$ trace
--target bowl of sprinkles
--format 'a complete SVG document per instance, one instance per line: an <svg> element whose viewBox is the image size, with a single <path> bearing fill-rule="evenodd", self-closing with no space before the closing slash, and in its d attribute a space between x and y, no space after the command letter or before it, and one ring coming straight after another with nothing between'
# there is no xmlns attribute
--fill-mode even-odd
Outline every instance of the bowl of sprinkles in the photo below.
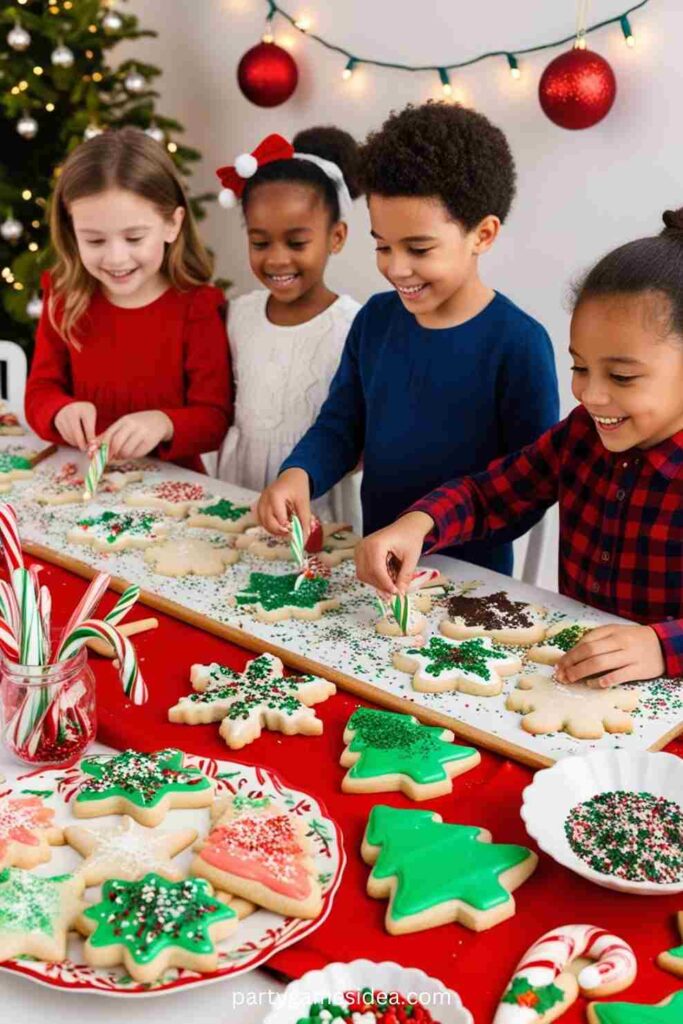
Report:
<svg viewBox="0 0 683 1024"><path fill-rule="evenodd" d="M683 892L683 760L672 754L642 752L607 751L563 759L550 768L537 772L532 783L524 792L521 814L528 832L543 851L574 872L606 888L642 895L661 895Z"/></svg>
<svg viewBox="0 0 683 1024"><path fill-rule="evenodd" d="M289 985L277 999L277 1003L262 1024L474 1024L472 1014L464 1008L458 994L417 968L408 968L392 962L377 963L367 960L358 960L348 963L332 963L320 970L310 971Z"/></svg>

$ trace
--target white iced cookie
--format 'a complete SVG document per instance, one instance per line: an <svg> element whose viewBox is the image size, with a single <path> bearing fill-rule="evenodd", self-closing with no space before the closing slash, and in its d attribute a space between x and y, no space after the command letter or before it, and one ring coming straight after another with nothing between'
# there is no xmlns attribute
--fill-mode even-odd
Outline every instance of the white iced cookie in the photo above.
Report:
<svg viewBox="0 0 683 1024"><path fill-rule="evenodd" d="M522 726L529 733L540 735L562 731L578 739L599 739L606 733L630 733L633 729L633 720L630 714L638 705L639 691L621 686L605 689L594 689L584 683L562 684L549 677L538 674L520 678L516 688L507 696L506 705L508 710L523 713Z"/></svg>
<svg viewBox="0 0 683 1024"><path fill-rule="evenodd" d="M167 534L167 528L160 515L149 512L116 512L108 510L98 515L80 520L67 532L67 538L70 542L89 545L101 551L119 551L128 548L145 548L165 538Z"/></svg>
<svg viewBox="0 0 683 1024"><path fill-rule="evenodd" d="M63 831L66 840L84 859L77 872L85 881L87 887L99 885L109 878L136 880L151 871L170 879L177 880L184 877L185 872L179 865L171 863L174 857L196 841L198 833L194 828L166 832L141 826L129 815L123 815L112 828L96 829L80 826L69 826Z"/></svg>
<svg viewBox="0 0 683 1024"><path fill-rule="evenodd" d="M502 677L513 674L521 669L521 663L518 658L501 649L488 638L475 638L463 641L451 641L434 634L423 647L394 652L392 661L395 667L413 676L413 689L422 692L436 692L457 691L479 696L495 696L502 691L503 684Z"/></svg>
<svg viewBox="0 0 683 1024"><path fill-rule="evenodd" d="M491 595L481 596L453 595L448 602L448 616L440 623L440 630L444 635L457 639L466 639L472 637L488 637L499 643L525 645L536 643L542 639L546 630L539 610L536 606L513 600L503 590Z"/></svg>
<svg viewBox="0 0 683 1024"><path fill-rule="evenodd" d="M202 485L178 480L166 480L158 483L149 488L129 493L125 498L125 503L131 506L158 509L168 515L178 518L183 518L200 503L206 503L210 496Z"/></svg>
<svg viewBox="0 0 683 1024"><path fill-rule="evenodd" d="M217 498L212 501L203 505L196 506L187 521L188 526L208 528L229 533L239 533L256 523L256 518L250 506L236 503L224 498Z"/></svg>
<svg viewBox="0 0 683 1024"><path fill-rule="evenodd" d="M586 633L595 628L595 624L590 624L565 620L555 624L548 629L542 641L534 645L528 652L529 659L535 662L543 664L554 665L583 638Z"/></svg>
<svg viewBox="0 0 683 1024"><path fill-rule="evenodd" d="M144 555L145 562L156 572L163 575L181 577L189 575L212 576L221 575L227 566L235 563L240 558L240 553L232 548L224 546L218 546L201 539L189 538L174 538L149 548Z"/></svg>
<svg viewBox="0 0 683 1024"><path fill-rule="evenodd" d="M102 477L102 481L107 485L110 490L117 492L130 484L142 481L146 473L154 471L156 467L151 461L143 459L132 459L130 460L121 460L109 462Z"/></svg>

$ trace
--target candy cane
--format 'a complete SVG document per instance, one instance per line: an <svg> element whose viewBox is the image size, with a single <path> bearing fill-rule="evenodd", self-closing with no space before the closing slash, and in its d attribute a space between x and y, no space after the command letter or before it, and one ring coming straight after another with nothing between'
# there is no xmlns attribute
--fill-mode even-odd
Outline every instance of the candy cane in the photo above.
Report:
<svg viewBox="0 0 683 1024"><path fill-rule="evenodd" d="M0 616L17 639L19 635L21 622L18 606L14 592L10 584L4 580L0 580Z"/></svg>
<svg viewBox="0 0 683 1024"><path fill-rule="evenodd" d="M413 593L418 591L423 588L428 588L441 576L440 571L436 569L419 569L412 574L411 581L407 589L407 593Z"/></svg>
<svg viewBox="0 0 683 1024"><path fill-rule="evenodd" d="M80 623L62 642L58 651L56 660L63 661L74 655L90 638L97 637L103 639L113 646L120 665L119 674L125 694L135 704L145 703L148 697L147 689L139 668L134 648L128 639L109 623L101 620L88 619Z"/></svg>
<svg viewBox="0 0 683 1024"><path fill-rule="evenodd" d="M584 995L596 996L621 991L633 981L637 968L634 950L625 941L603 929L587 925L568 925L545 933L526 953L516 968L510 983L497 1009L493 1024L537 1024L546 1019L544 1005L548 1011L564 999L563 1011L574 1002L580 989ZM597 961L581 969L576 980L568 970L569 964L581 956ZM560 976L566 984L555 986ZM556 987L556 994L552 992L551 985ZM555 1012L551 1020L559 1015Z"/></svg>
<svg viewBox="0 0 683 1024"><path fill-rule="evenodd" d="M20 657L22 665L33 666L42 664L43 648L42 627L34 584L29 571L24 568L16 568L12 574L12 585L20 611L21 619L21 634L18 638L20 646Z"/></svg>
<svg viewBox="0 0 683 1024"><path fill-rule="evenodd" d="M108 443L103 443L98 447L93 455L89 464L85 479L85 483L83 496L83 500L87 501L95 495L98 484L106 468L108 457Z"/></svg>
<svg viewBox="0 0 683 1024"><path fill-rule="evenodd" d="M42 624L43 636L43 659L45 664L49 663L51 652L51 621L52 601L51 594L47 586L44 585L40 587L38 597L38 608Z"/></svg>
<svg viewBox="0 0 683 1024"><path fill-rule="evenodd" d="M304 545L303 530L300 520L296 514L292 514L290 522L291 533L290 548L293 558L300 570L305 569L306 558Z"/></svg>
<svg viewBox="0 0 683 1024"><path fill-rule="evenodd" d="M410 613L410 601L408 593L404 596L399 594L394 597L391 602L391 606L392 612L402 634L407 636L408 625Z"/></svg>
<svg viewBox="0 0 683 1024"><path fill-rule="evenodd" d="M139 585L131 585L124 590L116 603L108 613L104 615L104 620L114 626L118 625L138 599L140 591Z"/></svg>
<svg viewBox="0 0 683 1024"><path fill-rule="evenodd" d="M0 540L9 575L17 568L22 568L24 564L19 535L16 512L11 503L0 504Z"/></svg>
<svg viewBox="0 0 683 1024"><path fill-rule="evenodd" d="M73 611L59 638L60 647L66 638L76 627L82 621L91 617L109 585L111 578L109 574L100 572L93 579L81 600Z"/></svg>

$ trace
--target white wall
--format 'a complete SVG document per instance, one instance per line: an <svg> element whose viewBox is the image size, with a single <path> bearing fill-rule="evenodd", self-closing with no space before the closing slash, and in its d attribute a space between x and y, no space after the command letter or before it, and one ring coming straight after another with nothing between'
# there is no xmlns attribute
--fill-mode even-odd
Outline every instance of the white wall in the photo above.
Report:
<svg viewBox="0 0 683 1024"><path fill-rule="evenodd" d="M521 58L522 79L513 82L504 59L487 61L452 76L457 98L481 110L506 132L516 158L519 178L517 199L500 241L481 267L484 278L542 321L554 338L565 413L572 406L566 350L568 319L564 306L569 280L603 252L626 240L658 230L662 209L683 205L683 132L680 112L683 11L681 0L653 0L630 19L638 45L627 49L618 24L589 36L589 45L610 60L618 81L618 96L609 117L588 131L568 132L548 122L537 103L536 90L541 71L561 49ZM275 20L276 37L288 36L300 70L299 88L289 103L269 111L254 107L242 96L236 84L236 66L242 54L260 39L267 4L262 0L131 0L128 7L160 37L126 45L125 55L148 59L165 69L160 84L163 109L186 125L188 142L201 150L205 158L192 183L199 192L217 186L213 171L275 130L288 137L301 128L322 123L335 123L361 138L392 110L442 95L436 76L359 68L349 83L341 81L342 59ZM449 63L489 49L523 47L563 36L574 30L575 0L477 0L424 0L418 5L401 0L282 0L290 13L311 15L315 30L357 54L410 63ZM362 300L386 285L376 271L364 203L356 203L348 245L332 266L328 282ZM235 294L252 287L239 215L213 207L202 229L218 258L218 271L235 282ZM592 0L592 22L623 12L627 0ZM551 559L542 578L546 586L555 584Z"/></svg>

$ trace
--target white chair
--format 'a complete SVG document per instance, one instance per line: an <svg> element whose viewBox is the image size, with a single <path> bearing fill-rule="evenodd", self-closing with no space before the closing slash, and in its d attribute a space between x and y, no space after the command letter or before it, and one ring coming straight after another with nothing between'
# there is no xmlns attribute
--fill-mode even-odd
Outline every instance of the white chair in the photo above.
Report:
<svg viewBox="0 0 683 1024"><path fill-rule="evenodd" d="M27 360L25 352L17 343L0 339L0 377L2 398L6 401L10 410L23 420L24 399L27 375Z"/></svg>

